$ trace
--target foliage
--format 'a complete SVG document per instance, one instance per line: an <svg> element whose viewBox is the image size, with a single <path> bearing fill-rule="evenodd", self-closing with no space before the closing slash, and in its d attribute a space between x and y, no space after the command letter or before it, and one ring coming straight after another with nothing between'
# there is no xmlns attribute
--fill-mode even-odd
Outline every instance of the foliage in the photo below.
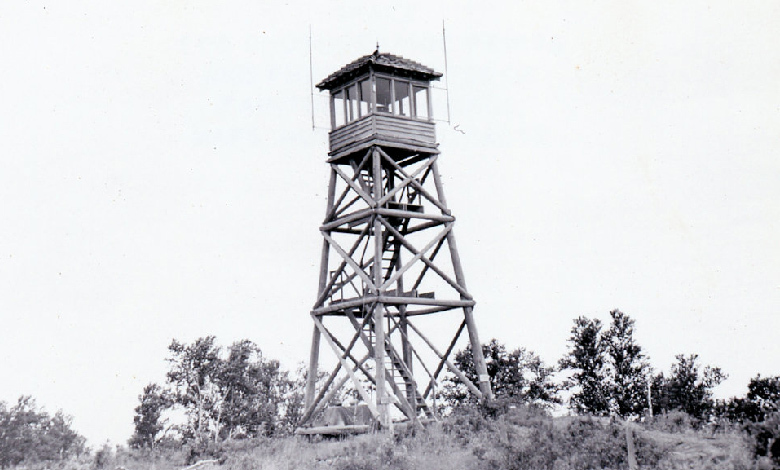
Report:
<svg viewBox="0 0 780 470"><path fill-rule="evenodd" d="M645 420L645 424L651 429L662 431L668 433L681 433L694 428L694 422L690 415L682 411L675 410L653 415L653 417L649 417Z"/></svg>
<svg viewBox="0 0 780 470"><path fill-rule="evenodd" d="M591 319L581 316L575 320L569 341L570 348L567 354L559 362L560 369L573 371L571 378L564 383L565 389L574 390L569 403L575 411L603 417L612 413L624 417L637 417L648 407L646 388L649 371L649 365L645 356L634 338L634 320L624 313L617 309L610 312L611 322L609 328L602 332L602 323L597 319Z"/></svg>
<svg viewBox="0 0 780 470"><path fill-rule="evenodd" d="M716 416L728 422L742 424L763 422L769 414L780 411L780 377L763 377L759 375L749 381L747 397L734 397L728 400L721 400L716 403L714 412Z"/></svg>
<svg viewBox="0 0 780 470"><path fill-rule="evenodd" d="M173 386L172 397L175 403L183 407L188 417L188 423L184 430L186 440L206 437L209 426L209 417L213 415L219 399L215 378L219 369L219 348L214 344L215 339L214 335L203 338L199 338L191 346L181 343L174 339L168 348L171 355L168 359L170 369L167 375L168 383Z"/></svg>
<svg viewBox="0 0 780 470"><path fill-rule="evenodd" d="M748 418L752 421L764 421L767 416L780 411L780 376L770 377L761 377L759 374L749 382L746 400L753 405L754 413Z"/></svg>
<svg viewBox="0 0 780 470"><path fill-rule="evenodd" d="M305 393L307 372L307 368L301 364L293 376L288 375L288 381L287 385L282 391L282 395L281 406L279 412L280 417L277 428L278 434L285 435L290 435L294 432L303 416L305 405ZM319 376L325 377L324 373Z"/></svg>
<svg viewBox="0 0 780 470"><path fill-rule="evenodd" d="M164 424L161 420L162 413L167 409L172 406L172 400L169 396L169 392L156 384L147 384L139 398L140 403L135 409L136 416L134 418L134 432L129 441L129 445L134 448L154 448L159 444L161 439L160 434L164 429Z"/></svg>
<svg viewBox="0 0 780 470"><path fill-rule="evenodd" d="M698 355L694 354L687 356L680 354L676 356L677 363L673 364L669 376L665 377L662 372L653 379L652 392L653 407L655 411L661 413L676 410L682 411L701 422L705 421L711 417L715 404L712 398L712 389L728 377L717 367L706 366L702 368L698 361Z"/></svg>
<svg viewBox="0 0 780 470"><path fill-rule="evenodd" d="M94 460L94 468L100 470L109 467L115 461L113 449L107 441L95 453Z"/></svg>
<svg viewBox="0 0 780 470"><path fill-rule="evenodd" d="M624 467L626 458L625 439L621 428L613 423L604 424L590 417L569 419L564 426L556 427L550 419L546 426L520 427L512 428L504 448L503 463L502 468L517 470L536 470L560 468L578 469L583 468L616 469Z"/></svg>
<svg viewBox="0 0 780 470"><path fill-rule="evenodd" d="M776 466L780 467L780 376L770 377L762 377L758 375L748 384L748 392L745 400L748 405L749 414L746 416L749 421L745 423L745 430L755 439L755 450L757 455L770 456Z"/></svg>
<svg viewBox="0 0 780 470"><path fill-rule="evenodd" d="M548 368L534 352L521 348L508 352L505 345L499 343L495 338L487 344L482 344L482 350L495 399L516 403L533 403L545 406L560 402L556 395L558 388L552 381L552 369ZM449 377L445 385L442 394L447 404L451 407L477 403L475 398L457 378ZM478 377L474 364L471 347L469 346L455 354L454 363L472 383L477 383Z"/></svg>
<svg viewBox="0 0 780 470"><path fill-rule="evenodd" d="M183 410L187 418L186 424L178 427L179 436L189 447L193 455L214 455L220 452L218 443L233 438L248 438L289 433L294 430L302 410L305 371L292 378L287 372L282 370L278 361L264 357L259 347L249 340L237 341L224 350L216 344L215 336L206 336L188 344L173 340L169 346L167 382L168 388L164 389L152 384L147 387L139 398L141 403L136 409L136 432L128 443L135 448L150 448L160 443L162 428L161 415L164 410L171 407Z"/></svg>
<svg viewBox="0 0 780 470"><path fill-rule="evenodd" d="M635 321L619 310L610 311L611 324L603 339L606 344L606 350L611 370L610 379L610 396L612 400L612 405L618 415L624 417L641 415L644 410L648 408L647 393L647 383L650 372L649 365L644 354L634 338L634 329Z"/></svg>
<svg viewBox="0 0 780 470"><path fill-rule="evenodd" d="M776 460L776 464L780 465L780 377L761 377L760 374L750 380L746 397L742 398L732 398L726 401L720 401L715 406L714 414L723 421L739 424L754 441L754 448L756 455L763 456L771 454L773 444L775 447L773 455Z"/></svg>
<svg viewBox="0 0 780 470"><path fill-rule="evenodd" d="M518 406L493 419L487 419L472 408L472 413L457 412L446 419L444 428L462 447L470 449L479 462L471 468L490 469L576 470L583 469L625 469L628 460L627 429L631 429L635 446L635 456L640 468L671 470L693 469L748 470L753 464L748 445L740 433L726 430L717 435L696 432L691 426L690 418L683 412L677 413L681 418L675 431L660 430L654 421L650 426L641 422L627 423L612 419L587 416L570 416L554 418L545 410L528 406Z"/></svg>
<svg viewBox="0 0 780 470"><path fill-rule="evenodd" d="M559 361L559 367L563 370L569 369L574 371L572 377L564 383L564 389L577 389L570 398L570 405L577 413L587 413L597 416L604 416L609 413L610 405L609 401L610 389L606 366L606 345L602 338L602 323L597 319L591 319L581 316L575 320L569 341L570 349L566 356Z"/></svg>
<svg viewBox="0 0 780 470"><path fill-rule="evenodd" d="M61 461L71 456L80 454L85 451L85 439L71 428L72 418L59 411L52 416L43 410L38 408L34 399L29 396L21 396L14 407L8 408L4 402L0 402L0 467L4 468L25 463Z"/></svg>
<svg viewBox="0 0 780 470"><path fill-rule="evenodd" d="M518 405L493 419L487 418L474 407L462 406L449 417L410 432L368 434L314 442L298 437L261 437L223 440L219 443L221 459L213 464L202 464L198 469L246 470L264 468L302 468L314 470L353 469L403 470L407 469L454 470L532 469L537 470L625 469L627 460L625 424L611 419L582 416L552 417L549 411L533 406ZM742 434L730 431L714 434L696 431L684 425L672 433L638 422L628 424L633 430L638 468L664 470L745 470L757 468ZM171 470L180 469L185 462L194 460L185 453L165 448L120 449L103 446L91 459L44 466L24 465L29 470L59 469L64 470L96 470L101 464L104 469L117 468ZM214 458L203 454L195 459Z"/></svg>
<svg viewBox="0 0 780 470"><path fill-rule="evenodd" d="M446 420L444 429L462 445L472 449L479 463L475 468L528 470L547 469L624 469L627 455L625 432L621 425L608 419L583 416L553 418L547 410L532 406L519 405L491 420L473 411L455 413ZM659 453L653 444L638 437L636 443L638 462L650 469L659 459Z"/></svg>
<svg viewBox="0 0 780 470"><path fill-rule="evenodd" d="M230 346L227 358L220 364L215 379L219 393L216 421L221 428L221 437L230 437L239 433L247 436L270 435L275 434L278 428L279 414L284 395L292 385L288 378L287 373L280 370L280 366L278 360L266 360L257 346L249 340L242 340Z"/></svg>

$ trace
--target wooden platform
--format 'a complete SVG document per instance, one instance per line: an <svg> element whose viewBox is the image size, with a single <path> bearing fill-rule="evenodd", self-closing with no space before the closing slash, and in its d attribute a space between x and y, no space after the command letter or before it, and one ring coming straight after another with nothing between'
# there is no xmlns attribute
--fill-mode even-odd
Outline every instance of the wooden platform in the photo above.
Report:
<svg viewBox="0 0 780 470"><path fill-rule="evenodd" d="M358 424L356 425L342 425L320 426L305 428L300 428L296 429L295 434L300 435L312 436L316 435L331 436L342 436L362 434L379 431L376 425ZM392 427L394 433L404 432L410 428L410 426L415 427L425 426L437 420L430 419L422 419L415 422L407 421L409 420L393 422Z"/></svg>
<svg viewBox="0 0 780 470"><path fill-rule="evenodd" d="M359 434L368 433L373 426L364 424L360 424L358 425L346 425L324 426L320 426L308 428L300 428L295 431L295 435L321 435L338 436Z"/></svg>

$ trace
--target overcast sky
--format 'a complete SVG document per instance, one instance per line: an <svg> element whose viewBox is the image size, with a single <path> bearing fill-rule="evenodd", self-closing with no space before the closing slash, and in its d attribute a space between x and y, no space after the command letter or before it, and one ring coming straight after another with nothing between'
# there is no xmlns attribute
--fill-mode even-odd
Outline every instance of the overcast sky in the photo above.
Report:
<svg viewBox="0 0 780 470"><path fill-rule="evenodd" d="M222 346L246 337L291 369L307 359L320 246L318 227L323 216L327 181L327 101L315 96L316 130L312 131L309 65L309 24L313 35L313 73L315 82L374 48L411 58L444 72L441 24L446 21L448 72L440 85L449 87L452 125L437 124L447 201L458 219L455 229L481 338L534 349L550 365L564 353L573 319L581 314L607 321L610 309L619 308L636 319L636 335L657 371L668 370L676 353L698 353L703 363L721 366L731 378L718 389L719 396L742 395L751 376L780 374L780 158L780 5L776 2L312 2L167 0L120 2L11 0L0 7L0 401L31 393L49 412L62 408L92 443L125 442L132 432L133 409L144 384L164 381L166 348L173 337L186 342L214 333ZM436 109L441 111L444 95L438 91Z"/></svg>

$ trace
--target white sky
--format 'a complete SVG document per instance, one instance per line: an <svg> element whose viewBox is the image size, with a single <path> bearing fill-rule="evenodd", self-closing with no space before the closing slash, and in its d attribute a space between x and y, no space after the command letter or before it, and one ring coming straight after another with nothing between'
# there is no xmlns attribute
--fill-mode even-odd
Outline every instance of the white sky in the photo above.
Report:
<svg viewBox="0 0 780 470"><path fill-rule="evenodd" d="M91 442L125 442L132 431L133 408L145 383L164 380L166 349L172 338L188 341L213 333L223 345L248 337L290 368L307 359L320 246L318 229L325 206L327 130L311 131L308 30L313 29L315 82L376 46L444 71L440 22L446 21L452 120L464 134L438 124L447 199L458 219L456 232L482 340L496 337L510 347L526 346L553 365L564 352L573 318L582 314L607 320L609 310L619 308L637 320L637 336L657 369L667 371L676 353L699 353L703 363L721 366L731 377L718 391L720 396L743 394L751 376L779 374L780 291L780 4L773 2L403 2L145 1L119 2L3 1L0 19L0 401L30 393L51 412L62 407ZM325 99L316 97L318 123L326 124Z"/></svg>

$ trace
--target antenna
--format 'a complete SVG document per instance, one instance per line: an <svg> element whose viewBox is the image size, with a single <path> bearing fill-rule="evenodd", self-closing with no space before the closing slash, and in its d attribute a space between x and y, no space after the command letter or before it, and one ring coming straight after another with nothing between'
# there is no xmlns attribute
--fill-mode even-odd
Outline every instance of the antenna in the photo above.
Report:
<svg viewBox="0 0 780 470"><path fill-rule="evenodd" d="M446 92L447 114L447 123L451 124L450 108L449 91L449 78L447 57L446 34L445 27L445 23L442 19L442 30L443 46L445 67L446 85Z"/></svg>
<svg viewBox="0 0 780 470"><path fill-rule="evenodd" d="M314 96L313 73L312 48L312 28L310 23L309 28L309 51L310 73L310 84L311 106L312 130L315 130L314 102Z"/></svg>

